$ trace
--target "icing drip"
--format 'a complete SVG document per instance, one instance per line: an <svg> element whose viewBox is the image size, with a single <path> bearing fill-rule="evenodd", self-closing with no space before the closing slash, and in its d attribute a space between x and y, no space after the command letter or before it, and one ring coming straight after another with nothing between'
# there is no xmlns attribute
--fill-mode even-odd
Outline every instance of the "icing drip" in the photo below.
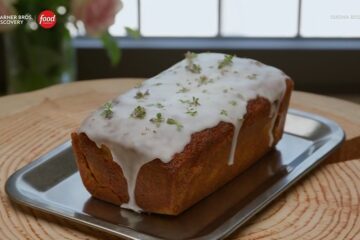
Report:
<svg viewBox="0 0 360 240"><path fill-rule="evenodd" d="M240 122L235 123L234 132L232 140L232 143L230 152L230 156L228 162L229 165L232 165L234 162L235 155L237 143L238 136L241 128L242 122L238 121Z"/></svg>
<svg viewBox="0 0 360 240"><path fill-rule="evenodd" d="M129 197L129 202L122 204L123 208L131 209L137 212L141 212L141 208L137 204L135 200L135 190L138 173L143 164L144 164L148 161L147 157L133 150L125 149L121 147L116 147L111 151L114 161L120 165L122 169L125 178L127 182L127 185Z"/></svg>
<svg viewBox="0 0 360 240"><path fill-rule="evenodd" d="M231 123L235 126L229 161L229 165L233 164L237 142L237 138L245 115L248 101L257 97L264 97L272 103L281 98L285 90L285 80L287 76L277 69L250 59L239 58L217 53L204 53L200 54L187 54L187 58L154 77L146 81L142 85L130 90L90 115L83 123L78 131L83 132L99 146L106 145L111 151L114 161L120 165L128 186L129 202L121 206L137 211L141 211L140 207L136 205L135 191L137 176L142 166L148 162L158 158L165 163L169 162L175 154L181 152L190 141L193 133L214 127L221 121ZM278 112L277 108L271 112ZM273 130L270 130L271 139Z"/></svg>

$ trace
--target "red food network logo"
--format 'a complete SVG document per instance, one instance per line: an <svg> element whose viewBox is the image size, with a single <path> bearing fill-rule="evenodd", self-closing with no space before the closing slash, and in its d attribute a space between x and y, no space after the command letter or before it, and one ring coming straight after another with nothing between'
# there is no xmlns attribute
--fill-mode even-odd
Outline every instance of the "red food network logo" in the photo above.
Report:
<svg viewBox="0 0 360 240"><path fill-rule="evenodd" d="M49 29L55 26L56 22L56 16L54 12L50 10L43 10L38 16L38 23L41 27L45 29Z"/></svg>

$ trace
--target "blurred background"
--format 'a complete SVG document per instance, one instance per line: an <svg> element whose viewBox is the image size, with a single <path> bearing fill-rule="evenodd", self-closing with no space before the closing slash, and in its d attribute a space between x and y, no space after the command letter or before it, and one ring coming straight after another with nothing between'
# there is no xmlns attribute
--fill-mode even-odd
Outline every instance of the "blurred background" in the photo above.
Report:
<svg viewBox="0 0 360 240"><path fill-rule="evenodd" d="M114 24L108 30L122 51L120 62L116 65L110 64L109 58L99 39L86 37L79 31L70 31L72 37L70 43L74 53L74 60L68 60L75 68L65 81L111 78L134 77L147 78L153 76L183 58L183 53L189 50L196 52L211 51L235 54L240 57L253 58L283 70L294 79L297 90L307 91L345 98L360 103L360 0L355 0L122 0L123 7L116 15ZM14 66L11 62L16 54L16 44L11 51L7 45L8 33L2 32L0 36L0 91L2 95L7 94L9 73ZM129 37L125 27L130 27L140 34L140 38ZM41 61L39 57L32 61Z"/></svg>

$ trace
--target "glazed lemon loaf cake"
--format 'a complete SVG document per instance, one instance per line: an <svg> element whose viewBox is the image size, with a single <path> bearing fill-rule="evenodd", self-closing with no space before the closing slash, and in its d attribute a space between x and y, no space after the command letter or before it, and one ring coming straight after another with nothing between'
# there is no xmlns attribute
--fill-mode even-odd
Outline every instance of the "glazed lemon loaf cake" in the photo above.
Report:
<svg viewBox="0 0 360 240"><path fill-rule="evenodd" d="M205 53L197 54L188 52L184 60L107 103L89 116L82 124L77 132L72 133L72 140L80 175L87 190L95 197L132 210L172 215L179 214L238 175L275 146L281 138L293 83L291 79L280 70L254 60L216 53Z"/></svg>

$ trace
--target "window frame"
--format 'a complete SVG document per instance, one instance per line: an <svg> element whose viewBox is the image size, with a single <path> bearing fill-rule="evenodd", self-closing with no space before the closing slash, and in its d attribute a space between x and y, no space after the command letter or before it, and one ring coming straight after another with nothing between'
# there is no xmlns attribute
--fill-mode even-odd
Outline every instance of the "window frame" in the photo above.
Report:
<svg viewBox="0 0 360 240"><path fill-rule="evenodd" d="M288 38L270 37L213 37L206 38L198 37L143 37L139 39L134 39L127 37L115 37L118 44L122 49L184 49L188 50L195 49L207 50L220 49L233 50L231 49L242 50L315 50L360 50L360 38L314 38L292 37ZM97 39L85 37L76 37L73 41L74 47L81 49L82 48L102 48L101 42Z"/></svg>
<svg viewBox="0 0 360 240"><path fill-rule="evenodd" d="M250 38L248 39L256 38L254 39L260 38L264 38L271 39L275 38L280 39L298 38L315 39L324 39L322 38L329 39L359 39L360 36L343 36L345 37L339 36L322 36L318 37L318 36L309 37L301 35L302 22L303 12L303 0L297 0L298 4L297 15L296 34L293 36L276 36L276 35L268 37L268 36L262 37L264 36L227 36L221 34L223 22L222 17L223 0L217 0L218 9L217 16L217 20L218 24L217 34L208 38L212 38ZM136 10L137 18L137 24L136 28L141 32L141 4L142 0L133 0L137 2L137 12ZM175 37L167 36L159 36L159 38L182 38L184 37ZM185 36L184 38L206 38L208 37L199 37ZM150 38L158 38L156 37L147 37ZM115 36L118 37L125 37L123 36ZM118 13L121 14L121 12Z"/></svg>

